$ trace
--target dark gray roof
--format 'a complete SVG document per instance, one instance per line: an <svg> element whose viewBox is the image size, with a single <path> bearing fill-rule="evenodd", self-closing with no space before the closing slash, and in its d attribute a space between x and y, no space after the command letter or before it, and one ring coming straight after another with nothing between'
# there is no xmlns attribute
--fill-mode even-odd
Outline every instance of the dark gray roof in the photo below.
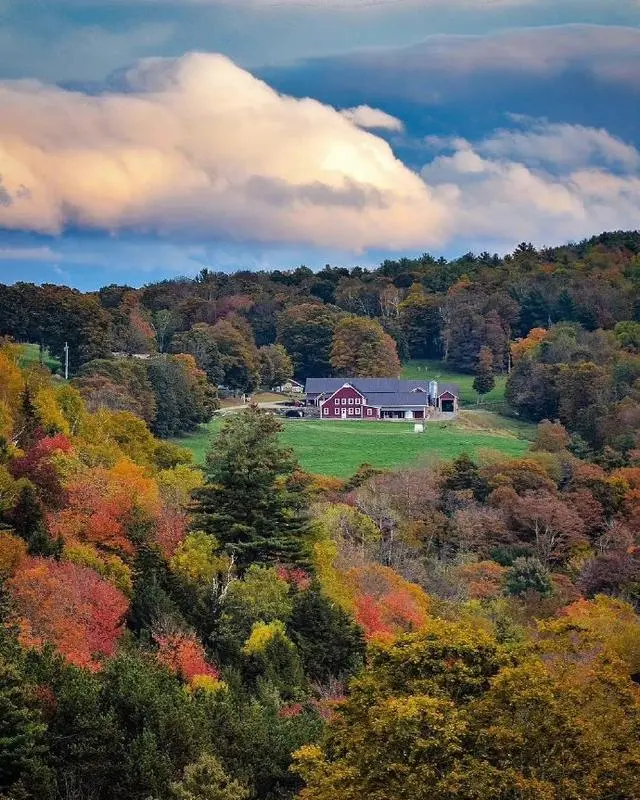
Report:
<svg viewBox="0 0 640 800"><path fill-rule="evenodd" d="M386 378L308 378L306 382L306 394L333 393L347 383L353 386L361 392L389 393L410 392L414 389L421 388L428 392L429 381L405 380Z"/></svg>
<svg viewBox="0 0 640 800"><path fill-rule="evenodd" d="M367 404L371 406L394 407L403 407L407 406L420 408L426 406L428 399L425 393L417 392L400 392L396 393L388 392L382 393L366 393Z"/></svg>
<svg viewBox="0 0 640 800"><path fill-rule="evenodd" d="M345 384L349 384L368 397L372 394L394 394L394 395L411 393L414 389L422 389L428 393L430 380L405 380L386 378L307 378L305 388L306 393L315 395L322 394L331 394L339 389ZM447 390L458 397L460 388L454 383L443 383L438 381L438 396ZM384 402L388 403L388 398Z"/></svg>
<svg viewBox="0 0 640 800"><path fill-rule="evenodd" d="M459 397L460 393L459 386L454 383L444 383L438 381L438 396L440 396L447 391L456 397Z"/></svg>

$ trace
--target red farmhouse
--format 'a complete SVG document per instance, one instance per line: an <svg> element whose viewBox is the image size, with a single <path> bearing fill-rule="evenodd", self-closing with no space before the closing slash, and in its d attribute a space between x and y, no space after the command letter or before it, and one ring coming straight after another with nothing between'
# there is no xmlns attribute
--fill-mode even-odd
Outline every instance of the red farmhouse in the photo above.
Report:
<svg viewBox="0 0 640 800"><path fill-rule="evenodd" d="M440 387L436 381L409 381L393 379L369 378L335 378L323 379L309 378L306 383L307 403L319 407L321 419L359 419L363 420L390 419L410 419L421 420L429 416L430 409L436 409L445 413L456 413L458 409L459 388L451 383Z"/></svg>

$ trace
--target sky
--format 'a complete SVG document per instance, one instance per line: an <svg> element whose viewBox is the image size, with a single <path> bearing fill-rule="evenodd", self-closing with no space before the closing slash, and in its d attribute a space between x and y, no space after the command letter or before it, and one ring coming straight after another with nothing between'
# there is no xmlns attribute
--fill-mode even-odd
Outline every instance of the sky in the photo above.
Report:
<svg viewBox="0 0 640 800"><path fill-rule="evenodd" d="M67 284L86 290L112 283L135 285L210 269L321 268L324 264L373 266L385 258L433 253L450 257L469 251L509 252L522 240L545 246L577 240L608 230L637 228L640 217L640 0L203 0L0 0L0 282L28 281Z"/></svg>

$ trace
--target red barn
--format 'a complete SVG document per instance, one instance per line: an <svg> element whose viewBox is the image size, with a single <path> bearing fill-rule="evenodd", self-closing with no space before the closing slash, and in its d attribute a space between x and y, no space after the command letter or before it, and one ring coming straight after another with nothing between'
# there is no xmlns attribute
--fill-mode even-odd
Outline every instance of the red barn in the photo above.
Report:
<svg viewBox="0 0 640 800"><path fill-rule="evenodd" d="M307 379L306 389L307 403L320 407L320 415L322 419L358 419L362 420L393 419L421 420L429 416L429 408L436 408L445 413L455 413L458 408L458 387L450 384L440 388L436 382L408 381L393 379L364 378L342 379Z"/></svg>

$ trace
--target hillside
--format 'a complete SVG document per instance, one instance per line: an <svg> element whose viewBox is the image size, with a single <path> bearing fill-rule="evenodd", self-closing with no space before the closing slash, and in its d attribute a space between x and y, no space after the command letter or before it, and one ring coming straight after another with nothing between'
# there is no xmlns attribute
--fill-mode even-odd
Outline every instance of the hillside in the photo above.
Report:
<svg viewBox="0 0 640 800"><path fill-rule="evenodd" d="M331 800L342 798L477 800L512 797L576 800L637 800L640 716L640 267L637 233L619 233L548 251L523 245L507 258L468 255L448 262L428 257L385 263L378 269L212 273L142 287L110 286L88 295L51 284L0 286L0 507L0 798L14 800ZM420 435L407 423L279 419L255 406L240 408L240 395L263 390L262 398L292 375L398 375L403 362L405 374L460 383L464 408L453 421L428 422ZM70 381L57 374L65 341L70 345Z"/></svg>

